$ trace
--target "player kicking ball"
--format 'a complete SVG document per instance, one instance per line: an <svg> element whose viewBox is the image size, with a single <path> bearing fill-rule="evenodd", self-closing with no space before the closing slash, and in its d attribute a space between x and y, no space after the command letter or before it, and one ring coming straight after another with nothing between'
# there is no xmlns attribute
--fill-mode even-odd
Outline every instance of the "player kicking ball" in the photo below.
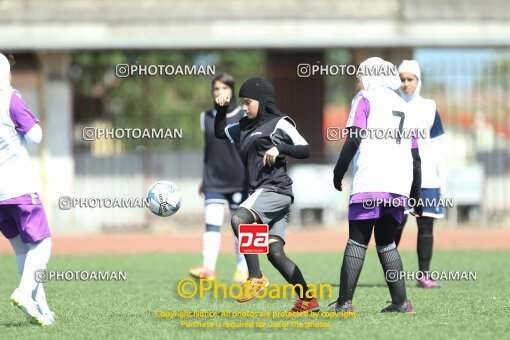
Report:
<svg viewBox="0 0 510 340"><path fill-rule="evenodd" d="M340 287L339 296L331 310L338 312L353 311L352 300L363 265L371 235L374 230L378 256L385 275L392 302L381 312L394 312L413 313L411 302L407 299L405 281L399 274L403 271L403 265L394 241L395 230L402 220L406 206L406 199L410 196L414 198L420 197L421 186L420 161L416 138L412 138L411 134L402 134L396 138L386 138L378 139L368 135L362 140L358 133L361 129L404 130L415 130L415 124L407 113L406 103L394 92L400 87L400 80L397 75L357 76L358 94L353 98L350 114L346 127L350 130L350 134L345 142L334 170L334 187L341 192L344 188L342 180L352 159L354 158L354 172L348 211L349 225L349 237L345 250L340 275ZM380 58L370 58L360 64L360 69L377 67L380 69L394 66ZM415 207L413 214L421 214L420 207Z"/></svg>
<svg viewBox="0 0 510 340"><path fill-rule="evenodd" d="M204 157L203 178L199 190L199 194L203 194L205 199L205 232L203 236L203 264L190 269L190 274L197 279L215 280L216 276L215 268L220 248L221 240L220 228L223 223L225 205L229 204L231 214L238 208L240 203L247 198L247 179L237 146L225 140L217 139L214 134L214 120L218 110L218 104L215 103L214 108L201 114L201 126L205 141L204 146ZM224 93L231 98L226 115L227 123L236 123L244 116L244 112L238 104L233 94L235 81L231 75L223 73L215 76L212 82L212 94L214 98ZM235 283L245 283L248 276L248 271L245 259L238 249L237 238L233 238L237 261L237 264L233 279Z"/></svg>
<svg viewBox="0 0 510 340"><path fill-rule="evenodd" d="M54 323L54 313L49 309L46 299L43 284L36 281L36 271L45 270L51 252L51 245L50 232L45 213L38 194L34 180L35 176L26 146L26 141L38 144L42 137L42 132L37 119L26 106L19 92L11 87L11 79L10 62L4 55L0 53L0 229L2 233L10 242L15 252L17 266L21 277L20 283L11 296L11 303L20 308L30 322L40 325L50 325Z"/></svg>
<svg viewBox="0 0 510 340"><path fill-rule="evenodd" d="M286 226L293 200L292 181L287 173L286 157L290 156L299 159L309 158L310 148L306 141L295 128L295 123L288 117L283 115L275 105L275 92L273 86L264 79L256 77L248 80L240 87L239 94L246 116L237 123L227 125L226 112L231 98L223 93L216 98L216 103L220 106L215 119L215 134L217 138L226 139L239 144L241 158L247 170L250 196L241 205L232 218L232 228L238 238L239 225L244 224L261 223L269 225L269 251L267 256L270 262L290 284L294 285L296 293L300 297L290 311L319 311L318 301L313 297L300 270L294 262L288 258L284 251ZM249 272L249 277L237 302L245 302L253 299L260 290L269 285L268 281L261 271L258 254L245 254Z"/></svg>

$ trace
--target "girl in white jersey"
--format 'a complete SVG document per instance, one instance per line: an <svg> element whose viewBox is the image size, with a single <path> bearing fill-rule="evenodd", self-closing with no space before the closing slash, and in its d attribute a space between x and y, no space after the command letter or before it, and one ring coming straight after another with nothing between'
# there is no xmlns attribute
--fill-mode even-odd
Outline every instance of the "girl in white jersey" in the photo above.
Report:
<svg viewBox="0 0 510 340"><path fill-rule="evenodd" d="M442 123L434 101L420 96L421 84L421 73L419 65L415 60L404 60L398 70L402 84L398 94L408 103L409 113L415 115L420 129L426 131L425 138L420 139L419 150L421 161L422 184L423 216L417 218L418 231L417 248L419 271L426 274L417 282L417 286L423 288L440 288L439 284L429 276L430 266L433 248L433 227L434 219L443 218L443 208L440 204L441 187L444 187L444 173L440 166L441 139L444 135ZM395 235L397 247L407 218L404 218Z"/></svg>
<svg viewBox="0 0 510 340"><path fill-rule="evenodd" d="M368 59L360 64L360 71L366 74L357 78L359 92L352 101L350 115L346 126L350 133L343 147L334 170L334 187L341 192L344 187L342 181L350 162L354 157L354 172L349 207L349 238L345 250L340 275L340 287L339 296L331 311L340 312L353 311L352 301L357 282L363 266L366 251L373 231L374 231L377 251L381 265L384 271L392 302L381 312L396 312L413 313L413 307L407 298L404 278L399 275L403 270L402 262L394 241L395 230L401 222L405 211L407 197L417 198L420 194L420 161L416 140L411 132L415 133L415 125L412 118L407 113L406 103L394 92L400 85L398 75L387 70L396 71L392 64L376 57ZM378 130L387 134L387 138L369 135L363 133ZM380 74L374 75L368 73L378 69ZM419 206L413 213L420 214ZM394 131L393 136L388 133ZM400 130L400 135L395 134Z"/></svg>
<svg viewBox="0 0 510 340"><path fill-rule="evenodd" d="M20 284L11 295L11 301L15 306L19 307L32 323L43 325L51 325L54 321L54 314L48 307L42 283L37 280L40 272L45 270L50 256L51 248L50 232L44 209L41 203L34 180L35 176L26 147L26 141L37 144L41 141L42 133L37 119L26 106L19 92L11 87L11 79L10 62L4 55L0 53L0 231L10 242L15 252L17 266L21 276Z"/></svg>

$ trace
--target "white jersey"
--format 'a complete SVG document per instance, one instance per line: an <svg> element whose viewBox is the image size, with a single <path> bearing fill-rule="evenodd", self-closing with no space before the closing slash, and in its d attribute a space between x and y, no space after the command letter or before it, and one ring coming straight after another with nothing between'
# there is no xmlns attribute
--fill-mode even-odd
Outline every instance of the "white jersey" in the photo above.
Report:
<svg viewBox="0 0 510 340"><path fill-rule="evenodd" d="M441 181L438 160L438 151L434 142L442 137L444 133L441 121L436 109L436 102L430 99L425 99L419 96L416 96L408 102L409 111L415 118L420 130L425 131L425 138L420 138L419 143L419 151L421 160L422 188L437 188L441 187Z"/></svg>
<svg viewBox="0 0 510 340"><path fill-rule="evenodd" d="M18 92L11 88L0 90L0 201L28 194L38 192L34 173L26 146L26 142L24 136L38 121L36 117L31 114L24 104ZM11 100L14 101L15 112L11 112L12 105Z"/></svg>
<svg viewBox="0 0 510 340"><path fill-rule="evenodd" d="M384 87L380 87L369 91L362 91L361 95L369 104L369 111L366 117L366 126L367 130L386 132L389 130L394 131L402 131L401 138L376 138L380 136L369 134L363 138L354 159L354 171L351 195L358 193L375 192L393 193L409 197L413 176L413 161L411 151L413 144L412 133L415 133L416 125L412 116L408 115L407 103L392 90ZM353 105L360 103L360 98L358 94L353 101ZM356 109L351 109L351 115L355 114ZM353 122L354 118L350 117L349 122ZM347 127L352 126L352 123L348 123Z"/></svg>

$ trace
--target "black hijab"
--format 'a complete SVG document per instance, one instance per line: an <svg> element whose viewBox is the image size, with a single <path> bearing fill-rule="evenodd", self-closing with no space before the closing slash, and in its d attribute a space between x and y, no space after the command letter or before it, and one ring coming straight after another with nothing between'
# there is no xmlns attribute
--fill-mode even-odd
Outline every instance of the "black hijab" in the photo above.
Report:
<svg viewBox="0 0 510 340"><path fill-rule="evenodd" d="M283 117L283 114L278 109L275 104L275 91L273 86L265 79L258 77L253 77L244 82L239 91L239 97L253 99L259 101L259 106L256 119L250 119L246 117L240 120L240 127L242 131L254 129L277 117Z"/></svg>

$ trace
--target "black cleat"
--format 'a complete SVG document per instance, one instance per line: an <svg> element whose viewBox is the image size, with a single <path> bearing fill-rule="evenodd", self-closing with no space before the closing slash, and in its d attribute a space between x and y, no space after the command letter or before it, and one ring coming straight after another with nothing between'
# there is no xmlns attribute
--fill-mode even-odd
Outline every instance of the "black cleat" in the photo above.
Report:
<svg viewBox="0 0 510 340"><path fill-rule="evenodd" d="M406 300L401 304L396 304L392 303L381 311L381 313L388 313L392 312L403 313L412 314L415 312L411 304L410 300Z"/></svg>

